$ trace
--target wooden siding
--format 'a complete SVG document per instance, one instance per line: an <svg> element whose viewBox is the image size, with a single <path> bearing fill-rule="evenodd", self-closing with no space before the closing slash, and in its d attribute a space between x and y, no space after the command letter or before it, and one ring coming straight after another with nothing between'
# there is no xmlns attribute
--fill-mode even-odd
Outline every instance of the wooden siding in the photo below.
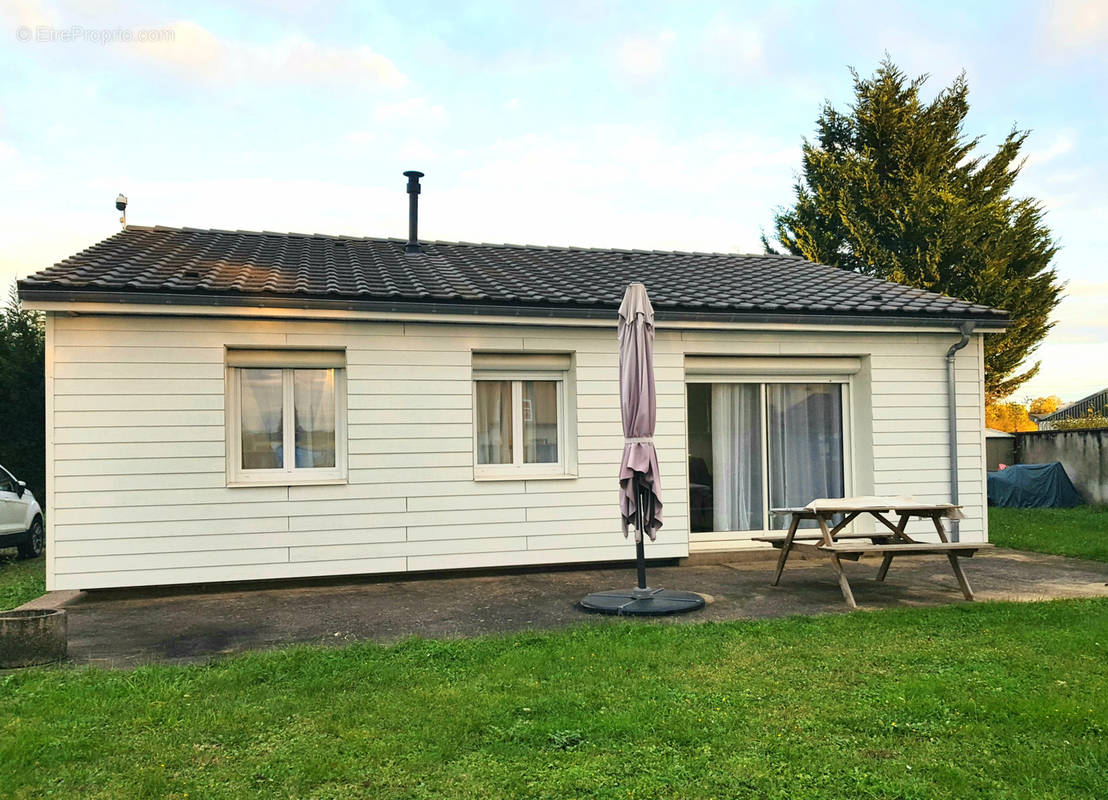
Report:
<svg viewBox="0 0 1108 800"><path fill-rule="evenodd" d="M634 552L619 532L614 479L622 449L615 328L134 316L66 316L50 313L47 322L48 589L86 588L627 559ZM683 557L691 551L758 546L742 536L689 534L686 474L684 355L846 355L863 357L863 371L851 381L853 489L856 493L911 494L925 500L948 500L944 353L956 334L813 331L686 331L662 329L657 337L658 447L664 485L665 527L647 550L652 557ZM225 462L224 347L248 345L347 348L349 482L341 485L228 487ZM577 478L473 481L470 352L476 350L573 352L575 357L573 407ZM957 361L963 538L985 538L983 384L979 335Z"/></svg>

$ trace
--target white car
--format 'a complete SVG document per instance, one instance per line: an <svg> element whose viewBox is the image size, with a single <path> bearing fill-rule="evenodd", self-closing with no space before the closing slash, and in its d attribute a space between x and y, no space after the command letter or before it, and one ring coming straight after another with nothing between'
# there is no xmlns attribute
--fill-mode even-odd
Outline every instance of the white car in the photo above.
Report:
<svg viewBox="0 0 1108 800"><path fill-rule="evenodd" d="M34 558L42 555L45 549L45 536L42 509L24 482L18 480L0 465L0 548L17 547L21 558Z"/></svg>

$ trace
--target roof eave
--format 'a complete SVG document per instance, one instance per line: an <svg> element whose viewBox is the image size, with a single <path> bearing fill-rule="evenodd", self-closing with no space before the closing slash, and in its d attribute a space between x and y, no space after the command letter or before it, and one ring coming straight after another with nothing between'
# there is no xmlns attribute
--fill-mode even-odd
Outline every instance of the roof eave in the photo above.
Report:
<svg viewBox="0 0 1108 800"><path fill-rule="evenodd" d="M359 311L395 313L413 313L561 319L615 319L616 307L502 304L457 302L305 297L298 296L98 291L57 287L32 287L20 282L19 296L27 302L132 304L158 306L176 305L225 307ZM705 311L655 308L655 317L660 322L784 323L861 326L894 325L950 328L969 321L978 330L1001 331L1008 326L1008 315L927 315L896 313L834 313L750 311Z"/></svg>

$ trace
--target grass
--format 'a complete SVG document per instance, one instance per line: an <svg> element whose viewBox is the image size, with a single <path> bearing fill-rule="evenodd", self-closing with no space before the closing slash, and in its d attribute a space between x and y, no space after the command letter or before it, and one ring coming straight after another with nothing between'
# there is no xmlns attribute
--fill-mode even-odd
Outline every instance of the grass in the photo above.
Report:
<svg viewBox="0 0 1108 800"><path fill-rule="evenodd" d="M18 560L16 556L18 552L14 549L0 549L0 611L15 608L45 593L45 559Z"/></svg>
<svg viewBox="0 0 1108 800"><path fill-rule="evenodd" d="M999 546L1108 562L1108 506L1083 506L1069 509L1033 509L989 508L989 539Z"/></svg>
<svg viewBox="0 0 1108 800"><path fill-rule="evenodd" d="M445 642L413 640L389 648L364 643L340 649L298 647L237 657L201 667L147 667L128 672L81 668L32 669L0 675L0 797L333 798L530 797L667 798L1108 798L1108 599L1030 604L981 604L767 621L677 626L642 624L586 625L566 631ZM1108 561L1108 509L990 509L990 537L999 545ZM0 610L18 605L43 592L43 560L21 561L0 550Z"/></svg>
<svg viewBox="0 0 1108 800"><path fill-rule="evenodd" d="M147 667L128 672L86 668L36 669L0 675L0 795L12 797L307 798L734 798L1104 798L1108 790L1108 599L1027 604L977 604L766 621L672 626L643 623L587 625L558 632L454 641L408 641L394 647L298 648L241 656L201 667Z"/></svg>

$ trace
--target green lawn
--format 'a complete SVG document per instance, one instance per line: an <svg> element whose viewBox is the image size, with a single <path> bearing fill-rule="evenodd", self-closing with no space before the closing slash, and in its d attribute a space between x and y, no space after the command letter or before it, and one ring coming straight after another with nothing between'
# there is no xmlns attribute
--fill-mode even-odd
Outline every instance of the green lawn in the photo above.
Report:
<svg viewBox="0 0 1108 800"><path fill-rule="evenodd" d="M754 622L672 626L643 624L585 625L566 631L446 642L413 640L394 647L298 648L240 656L202 667L150 667L128 672L80 668L34 669L0 674L0 797L181 798L291 797L672 798L1108 798L1108 599L1030 604L977 604ZM990 510L991 538L1000 545L1108 560L1106 509ZM15 606L42 593L43 560L17 561L0 550L0 609Z"/></svg>
<svg viewBox="0 0 1108 800"><path fill-rule="evenodd" d="M1029 509L989 508L989 539L998 546L1104 561L1108 561L1108 506L1085 506L1069 509Z"/></svg>
<svg viewBox="0 0 1108 800"><path fill-rule="evenodd" d="M587 625L564 631L446 642L413 640L394 647L300 648L237 657L202 667L149 667L130 672L67 668L30 670L0 675L0 795L16 797L301 798L737 798L1108 798L1108 600L1029 604L976 604L753 622L671 626L645 624Z"/></svg>
<svg viewBox="0 0 1108 800"><path fill-rule="evenodd" d="M45 559L20 560L16 558L17 551L13 549L0 549L0 610L7 610L23 604L43 594L45 590Z"/></svg>

